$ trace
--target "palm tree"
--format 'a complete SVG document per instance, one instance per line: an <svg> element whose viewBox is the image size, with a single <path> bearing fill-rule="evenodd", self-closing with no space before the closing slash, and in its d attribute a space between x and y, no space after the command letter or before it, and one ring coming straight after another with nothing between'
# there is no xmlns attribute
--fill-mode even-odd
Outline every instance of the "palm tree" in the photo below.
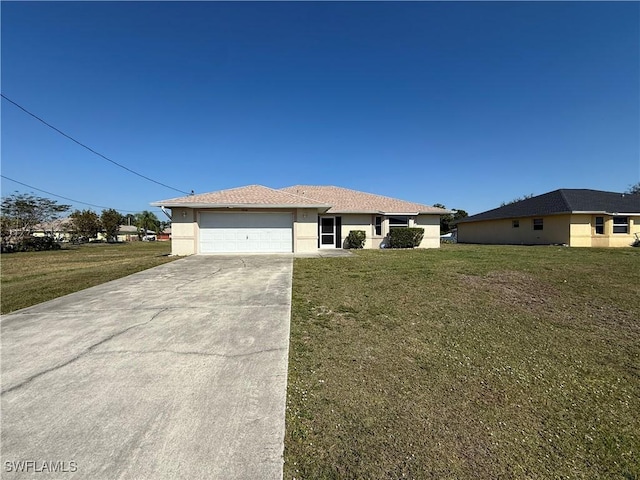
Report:
<svg viewBox="0 0 640 480"><path fill-rule="evenodd" d="M149 230L153 231L157 233L159 229L160 222L154 213L146 210L142 212L135 215L135 223L138 229L138 235L140 239L144 235L146 235Z"/></svg>

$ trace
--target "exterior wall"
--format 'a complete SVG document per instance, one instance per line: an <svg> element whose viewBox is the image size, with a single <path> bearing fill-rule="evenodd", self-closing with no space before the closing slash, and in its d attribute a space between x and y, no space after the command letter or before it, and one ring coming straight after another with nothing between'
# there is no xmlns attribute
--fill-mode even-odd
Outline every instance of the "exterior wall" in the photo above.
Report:
<svg viewBox="0 0 640 480"><path fill-rule="evenodd" d="M540 245L547 244L570 244L570 215L553 215L555 216L518 218L519 227L514 229L512 221L517 219L509 219L491 220L458 224L457 239L459 243L506 244ZM533 218L543 218L543 230L533 230Z"/></svg>
<svg viewBox="0 0 640 480"><path fill-rule="evenodd" d="M172 211L172 255L177 255L182 256L195 254L197 251L197 225L195 222L195 210L187 208L174 208Z"/></svg>
<svg viewBox="0 0 640 480"><path fill-rule="evenodd" d="M298 209L295 214L293 230L294 240L294 251L303 253L314 252L318 250L318 212L314 209Z"/></svg>
<svg viewBox="0 0 640 480"><path fill-rule="evenodd" d="M519 218L520 228L512 228L512 219L497 220L458 224L458 243L513 244L566 244L573 247L623 247L631 245L635 239L634 233L640 234L640 216L629 216L629 234L613 234L613 215L572 214L542 217L544 226L542 231L533 230L533 218ZM596 234L595 227L595 220L597 216L604 217L604 234Z"/></svg>
<svg viewBox="0 0 640 480"><path fill-rule="evenodd" d="M374 247L374 243L373 238L374 234L373 217L371 214L344 214L340 215L336 215L342 217L341 238L342 249L346 247L346 239L350 231L355 230L365 230L366 236L364 248L368 249L375 248L379 248L379 243ZM382 239L380 236L380 242Z"/></svg>
<svg viewBox="0 0 640 480"><path fill-rule="evenodd" d="M440 215L419 215L413 220L413 224L410 219L410 227L424 228L424 237L418 248L440 248Z"/></svg>
<svg viewBox="0 0 640 480"><path fill-rule="evenodd" d="M572 228L571 246L614 247L625 247L631 245L635 239L635 233L640 234L640 216L630 216L629 221L629 233L625 234L621 234L613 233L613 216L603 215L572 215L572 222L576 222L576 229ZM597 234L595 230L596 217L604 217L604 234Z"/></svg>
<svg viewBox="0 0 640 480"><path fill-rule="evenodd" d="M171 236L172 250L172 255L184 256L199 253L199 217L202 212L227 212L231 211L264 212L279 212L290 211L293 215L293 246L294 252L314 252L318 250L318 213L316 209L298 209L294 210L272 209L207 209L173 208L172 213L172 232ZM364 230L366 234L365 249L378 249L389 232L389 223L387 218L382 215L382 235L375 236L375 215L369 214L338 214L342 219L341 243L344 247L346 238L351 230ZM425 228L424 238L418 248L439 248L440 244L439 235L439 215L420 215L416 217L409 217L409 227Z"/></svg>

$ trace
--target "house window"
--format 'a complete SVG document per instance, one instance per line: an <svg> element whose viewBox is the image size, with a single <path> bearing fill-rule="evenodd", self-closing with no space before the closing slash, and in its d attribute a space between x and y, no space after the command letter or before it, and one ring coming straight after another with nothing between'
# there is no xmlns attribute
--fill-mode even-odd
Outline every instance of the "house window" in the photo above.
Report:
<svg viewBox="0 0 640 480"><path fill-rule="evenodd" d="M380 216L376 216L375 219L375 225L374 223L375 229L375 235L377 236L381 236L382 234L382 217Z"/></svg>
<svg viewBox="0 0 640 480"><path fill-rule="evenodd" d="M512 220L512 228L519 228L519 220Z"/></svg>
<svg viewBox="0 0 640 480"><path fill-rule="evenodd" d="M598 235L603 235L604 233L604 217L595 217L595 233Z"/></svg>
<svg viewBox="0 0 640 480"><path fill-rule="evenodd" d="M408 221L408 217L404 216L399 216L397 217L389 217L389 229L398 228L408 227L409 225Z"/></svg>
<svg viewBox="0 0 640 480"><path fill-rule="evenodd" d="M543 219L541 218L534 218L533 221L533 230L543 230Z"/></svg>
<svg viewBox="0 0 640 480"><path fill-rule="evenodd" d="M624 216L617 216L613 218L613 234L628 234L629 232L628 221L628 217Z"/></svg>

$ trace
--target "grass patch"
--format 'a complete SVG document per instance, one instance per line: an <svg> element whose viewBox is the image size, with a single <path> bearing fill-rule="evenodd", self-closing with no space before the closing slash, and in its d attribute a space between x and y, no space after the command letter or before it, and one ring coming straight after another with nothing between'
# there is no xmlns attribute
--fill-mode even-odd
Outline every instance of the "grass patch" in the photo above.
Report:
<svg viewBox="0 0 640 480"><path fill-rule="evenodd" d="M1 313L4 314L128 275L171 261L173 258L168 256L171 247L169 242L133 242L118 244L89 244L56 251L14 253L1 255Z"/></svg>
<svg viewBox="0 0 640 480"><path fill-rule="evenodd" d="M351 258L295 259L285 446L285 479L389 478L454 479L639 478L640 470L640 249L582 249L539 247L447 245L438 250L388 251L360 251Z"/></svg>

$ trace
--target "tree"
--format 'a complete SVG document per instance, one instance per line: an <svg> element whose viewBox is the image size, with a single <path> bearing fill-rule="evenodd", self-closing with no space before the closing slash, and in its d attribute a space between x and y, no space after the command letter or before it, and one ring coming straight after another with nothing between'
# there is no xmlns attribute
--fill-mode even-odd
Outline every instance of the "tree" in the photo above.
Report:
<svg viewBox="0 0 640 480"><path fill-rule="evenodd" d="M2 243L20 242L27 236L31 234L37 224L41 224L46 233L49 229L53 233L53 225L56 220L60 219L63 214L69 210L70 205L59 204L55 201L47 198L37 196L33 194L21 194L17 192L7 197L2 197L1 211Z"/></svg>
<svg viewBox="0 0 640 480"><path fill-rule="evenodd" d="M510 201L506 202L501 202L500 207L508 205L515 203L534 197L533 193L529 194L527 194L520 197L518 197Z"/></svg>
<svg viewBox="0 0 640 480"><path fill-rule="evenodd" d="M633 185L631 185L625 193L635 195L640 195L640 182L637 183Z"/></svg>
<svg viewBox="0 0 640 480"><path fill-rule="evenodd" d="M114 209L108 209L102 211L100 218L100 222L107 238L107 241L116 241L118 233L120 229L120 225L123 223L124 219L120 213Z"/></svg>
<svg viewBox="0 0 640 480"><path fill-rule="evenodd" d="M468 216L468 213L464 210L460 209L458 210L454 210L454 213L441 215L440 220L440 235L448 233L452 230L454 222ZM445 209L447 208L442 204L437 203L432 206Z"/></svg>
<svg viewBox="0 0 640 480"><path fill-rule="evenodd" d="M160 222L154 213L146 210L142 212L135 215L136 220L135 223L138 229L138 236L141 237L147 234L147 231L151 230L157 233L160 227Z"/></svg>
<svg viewBox="0 0 640 480"><path fill-rule="evenodd" d="M89 239L96 238L101 229L100 219L96 213L91 210L82 210L84 211L75 210L70 216L72 220L71 228L74 234L81 237L85 237Z"/></svg>

